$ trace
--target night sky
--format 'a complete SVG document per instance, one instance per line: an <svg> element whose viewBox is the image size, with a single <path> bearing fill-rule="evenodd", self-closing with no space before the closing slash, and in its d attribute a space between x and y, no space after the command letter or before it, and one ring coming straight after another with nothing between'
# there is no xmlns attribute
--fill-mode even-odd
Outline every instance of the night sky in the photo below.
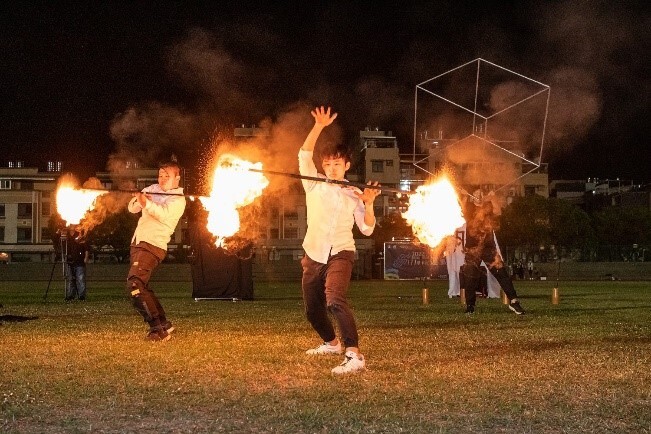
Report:
<svg viewBox="0 0 651 434"><path fill-rule="evenodd" d="M6 2L0 8L1 84L0 163L20 159L28 166L43 166L49 160L63 160L64 168L83 179L107 167L111 156L134 154L146 161L174 151L185 166L193 166L215 138L241 124L294 124L296 137L302 137L310 126L309 108L317 104L331 105L339 114L340 135L351 139L367 125L395 132L405 153L413 146L414 91L416 84L479 57L551 86L551 96L543 162L549 163L550 178L620 178L649 182L649 66L651 15L648 2L526 1L502 2L500 6L468 6L476 2L399 2L389 6L357 2L274 2L264 8L247 2L214 1L208 6L188 6L178 2L90 2L72 7L58 2ZM288 113L304 113L299 122L287 121ZM288 144L287 153L294 157L296 144Z"/></svg>

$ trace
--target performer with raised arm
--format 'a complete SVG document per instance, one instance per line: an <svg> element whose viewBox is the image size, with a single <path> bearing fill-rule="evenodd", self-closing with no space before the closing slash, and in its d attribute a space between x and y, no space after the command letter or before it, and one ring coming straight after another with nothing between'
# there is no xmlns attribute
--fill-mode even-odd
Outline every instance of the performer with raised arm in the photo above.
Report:
<svg viewBox="0 0 651 434"><path fill-rule="evenodd" d="M355 318L347 300L347 292L351 278L355 254L355 245L352 230L354 224L367 236L373 232L376 221L374 214L373 204L380 191L376 189L366 188L362 191L358 188L307 180L302 180L306 194L307 214L307 230L303 244L305 254L302 260L302 291L306 317L323 342L319 347L306 351L308 355L346 354L343 362L331 370L333 374L344 374L360 371L365 368L365 359L359 349L359 339ZM315 145L322 130L333 123L338 114L331 114L331 109L320 106L311 111L315 123L298 153L300 175L343 180L351 164L349 151L343 146L339 145L321 150L319 161L325 174L318 173L314 160ZM341 335L341 341L337 337L328 313L333 314ZM377 182L368 182L369 186L378 186Z"/></svg>

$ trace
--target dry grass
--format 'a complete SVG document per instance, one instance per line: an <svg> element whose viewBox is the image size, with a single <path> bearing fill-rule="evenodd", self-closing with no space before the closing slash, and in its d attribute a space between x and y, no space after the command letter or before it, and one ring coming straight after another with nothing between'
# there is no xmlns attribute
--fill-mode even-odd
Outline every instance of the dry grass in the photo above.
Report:
<svg viewBox="0 0 651 434"><path fill-rule="evenodd" d="M25 322L5 321L0 326L2 361L0 368L0 432L46 432L390 432L651 432L651 293L646 282L590 282L561 285L561 305L550 305L551 282L523 282L516 285L528 314L517 318L498 300L479 300L476 315L465 317L457 299L447 299L445 282L429 283L431 305L421 305L420 282L373 282L353 282L350 295L357 315L362 348L368 360L368 370L359 376L332 377L329 370L340 361L339 357L307 358L303 350L319 342L303 317L299 283L256 283L255 302L193 302L188 284L157 284L159 294L177 328L170 342L155 344L142 341L146 329L123 297L121 283L91 283L89 302L64 304L52 289L47 303L42 302L43 282L0 282L0 316L39 317Z"/></svg>

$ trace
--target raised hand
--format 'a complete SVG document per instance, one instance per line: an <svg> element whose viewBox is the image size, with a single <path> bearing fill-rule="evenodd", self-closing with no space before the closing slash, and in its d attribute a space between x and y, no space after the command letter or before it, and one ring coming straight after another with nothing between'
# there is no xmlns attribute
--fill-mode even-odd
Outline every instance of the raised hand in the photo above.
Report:
<svg viewBox="0 0 651 434"><path fill-rule="evenodd" d="M331 109L329 106L326 110L323 105L320 107L316 107L311 113L315 120L315 124L321 125L323 127L329 126L337 117L337 113L333 113L331 116Z"/></svg>

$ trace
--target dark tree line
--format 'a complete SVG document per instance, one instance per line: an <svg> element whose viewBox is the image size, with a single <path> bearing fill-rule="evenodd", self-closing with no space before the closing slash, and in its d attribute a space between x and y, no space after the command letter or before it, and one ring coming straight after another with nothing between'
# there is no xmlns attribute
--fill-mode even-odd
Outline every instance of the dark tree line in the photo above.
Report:
<svg viewBox="0 0 651 434"><path fill-rule="evenodd" d="M579 207L565 200L553 198L548 199L535 195L517 198L503 211L499 233L500 244L525 252L528 258L536 255L541 260L552 260L560 258L571 258L579 260L611 261L626 260L651 260L651 255L647 250L651 245L651 214L648 209L613 206L604 207L589 213Z"/></svg>

